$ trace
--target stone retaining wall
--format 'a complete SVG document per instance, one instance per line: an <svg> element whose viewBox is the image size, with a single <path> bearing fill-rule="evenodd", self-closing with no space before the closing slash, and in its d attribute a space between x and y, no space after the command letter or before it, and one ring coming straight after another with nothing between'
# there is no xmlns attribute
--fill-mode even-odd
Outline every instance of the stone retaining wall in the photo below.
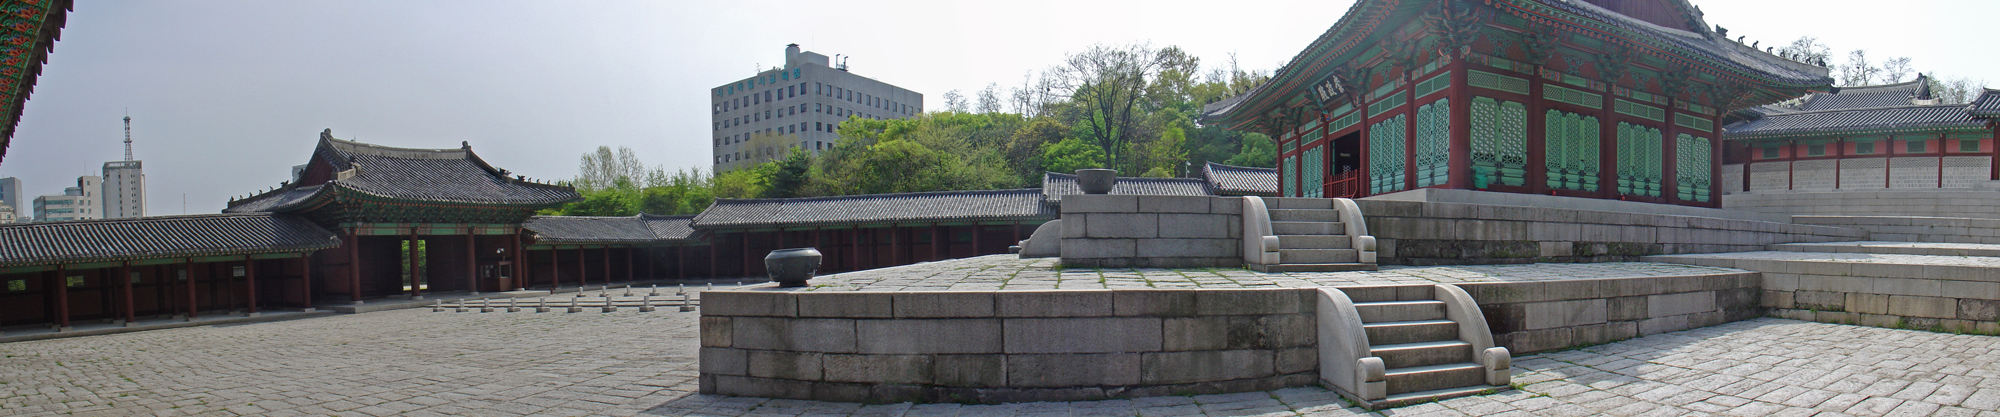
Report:
<svg viewBox="0 0 2000 417"><path fill-rule="evenodd" d="M1661 257L1662 261L1763 271L1761 303L1774 316L1801 320L1882 327L2000 334L2000 279L1993 267L1849 262L1765 260L1694 257Z"/></svg>
<svg viewBox="0 0 2000 417"><path fill-rule="evenodd" d="M1066 195L1061 206L1062 238L1060 255L1064 266L1091 268L1155 267L1168 268L1221 267L1235 268L1243 266L1241 230L1242 197L1107 195Z"/></svg>
<svg viewBox="0 0 2000 417"><path fill-rule="evenodd" d="M1258 391L1318 384L1317 288L939 292L863 292L789 291L766 287L751 291L706 291L701 321L700 388L706 394L859 402L986 402L1053 401ZM1759 316L1756 273L1694 276L1459 284L1479 303L1499 346L1524 354L1717 324ZM1341 287L1363 299L1394 299L1397 291L1428 296L1430 286Z"/></svg>
<svg viewBox="0 0 2000 417"><path fill-rule="evenodd" d="M1733 194L1722 197L1725 209L1806 216L1902 216L2000 218L2000 189L1992 189L1996 184L1973 188L1945 189L1882 189L1803 191L1777 191Z"/></svg>
<svg viewBox="0 0 2000 417"><path fill-rule="evenodd" d="M1794 216L1795 223L1860 229L1869 231L1872 240L1914 242L2000 244L2000 219L1980 218L1967 218L1973 216L2000 216L2000 206L1984 208L1973 206L1964 208L1962 215L1968 217L1852 216ZM2000 199L1993 202L2000 205Z"/></svg>
<svg viewBox="0 0 2000 417"><path fill-rule="evenodd" d="M1634 261L1644 255L1757 251L1769 244L1866 240L1869 232L1849 228L1682 215L1629 213L1567 209L1559 207L1514 206L1356 199L1376 240L1381 264L1424 265Z"/></svg>

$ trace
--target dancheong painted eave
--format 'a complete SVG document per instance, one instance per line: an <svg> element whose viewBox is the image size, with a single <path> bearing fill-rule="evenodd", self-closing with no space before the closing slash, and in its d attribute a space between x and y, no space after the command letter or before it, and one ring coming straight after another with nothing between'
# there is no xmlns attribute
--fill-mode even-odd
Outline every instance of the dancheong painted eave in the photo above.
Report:
<svg viewBox="0 0 2000 417"><path fill-rule="evenodd" d="M1690 30L1668 27L1623 14L1585 0L1360 0L1338 22L1274 74L1271 80L1241 95L1204 106L1203 122L1239 130L1276 110L1298 104L1308 87L1325 79L1338 67L1357 64L1363 53L1411 21L1421 19L1434 10L1479 8L1486 16L1482 30L1509 30L1493 26L1490 14L1505 14L1537 26L1610 44L1633 47L1635 53L1669 62L1670 70L1686 70L1750 89L1744 102L1712 107L1741 107L1778 101L1812 91L1823 91L1832 85L1827 68L1796 62L1737 43L1714 31L1696 8L1682 0L1659 0L1648 4L1683 14Z"/></svg>
<svg viewBox="0 0 2000 417"><path fill-rule="evenodd" d="M38 77L65 25L67 15L73 8L71 0L0 0L0 159L4 159L23 112L24 105L31 95Z"/></svg>

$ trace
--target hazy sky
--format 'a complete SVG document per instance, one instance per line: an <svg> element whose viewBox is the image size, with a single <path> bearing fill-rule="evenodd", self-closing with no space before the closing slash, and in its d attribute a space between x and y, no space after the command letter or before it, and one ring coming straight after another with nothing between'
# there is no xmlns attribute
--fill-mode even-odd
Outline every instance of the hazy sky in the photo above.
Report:
<svg viewBox="0 0 2000 417"><path fill-rule="evenodd" d="M852 72L921 92L934 110L947 90L975 91L990 82L1019 86L1024 73L1042 69L1094 43L1178 45L1211 65L1224 65L1232 52L1244 68L1269 70L1280 66L1339 19L1351 1L1118 2L1054 1L962 2L938 1L534 1L245 1L78 2L40 79L0 171L0 177L21 177L29 194L57 194L81 175L99 175L102 162L122 159L122 115L130 109L137 157L146 162L152 215L189 213L217 213L229 198L274 186L307 158L320 130L330 128L340 138L401 147L452 148L467 140L487 162L534 178L561 179L575 175L578 156L600 145L633 147L648 164L706 168L710 160L707 90L780 63L788 42L828 55L849 55ZM2000 55L1982 52L1987 17L2000 11L2000 1L1857 1L1695 0L1710 21L1770 46L1808 34L1819 36L1842 57L1847 49L1868 49L1873 57L1908 56L1921 71L2000 82Z"/></svg>

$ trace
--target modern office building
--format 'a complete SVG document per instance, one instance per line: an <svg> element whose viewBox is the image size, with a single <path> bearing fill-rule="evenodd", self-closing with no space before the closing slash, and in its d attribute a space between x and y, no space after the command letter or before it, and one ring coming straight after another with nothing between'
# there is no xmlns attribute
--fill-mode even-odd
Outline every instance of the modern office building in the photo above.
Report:
<svg viewBox="0 0 2000 417"><path fill-rule="evenodd" d="M0 224L7 224L19 222L14 206L0 202Z"/></svg>
<svg viewBox="0 0 2000 417"><path fill-rule="evenodd" d="M787 46L784 66L763 71L753 77L717 87L712 91L712 142L715 171L724 172L783 157L788 149L801 149L816 153L831 148L840 138L835 131L840 122L853 117L868 119L896 119L913 117L923 112L922 94L849 72L844 62L834 63L825 55L802 51L796 43Z"/></svg>
<svg viewBox="0 0 2000 417"><path fill-rule="evenodd" d="M101 218L109 219L142 217L146 215L146 191L145 176L142 169L142 161L132 160L105 162L102 169L103 180L100 198L103 210Z"/></svg>
<svg viewBox="0 0 2000 417"><path fill-rule="evenodd" d="M102 184L102 178L97 176L79 176L76 187L67 187L63 194L39 196L34 201L34 213L36 221L57 221L103 219L100 195Z"/></svg>
<svg viewBox="0 0 2000 417"><path fill-rule="evenodd" d="M19 210L25 206L23 204L22 183L18 178L12 177L0 178L0 205L8 206L3 210L18 221L27 221Z"/></svg>

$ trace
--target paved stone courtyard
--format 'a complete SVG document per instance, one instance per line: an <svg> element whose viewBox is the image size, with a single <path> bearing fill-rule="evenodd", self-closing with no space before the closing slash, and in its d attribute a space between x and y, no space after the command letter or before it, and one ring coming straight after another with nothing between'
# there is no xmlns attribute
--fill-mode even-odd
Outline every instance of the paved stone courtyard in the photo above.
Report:
<svg viewBox="0 0 2000 417"><path fill-rule="evenodd" d="M1327 391L1312 388L1220 395L1107 401L989 405L870 405L697 395L695 314L666 311L599 313L439 313L418 309L246 325L200 327L0 345L0 415L635 415L650 415L1109 416L1203 415L1228 416L1348 415L1361 413ZM1516 358L1521 390L1389 410L1383 415L1825 415L1999 415L2000 338L1766 319L1758 319L1569 351Z"/></svg>
<svg viewBox="0 0 2000 417"><path fill-rule="evenodd" d="M1559 263L1512 265L1442 266L1413 267L1384 265L1381 271L1262 273L1240 268L1186 269L1130 268L1112 269L1056 268L1056 258L1020 259L1012 255L991 255L979 257L926 263L832 275L810 281L816 291L965 291L1152 288L1246 288L1269 287L1294 288L1329 286L1365 286L1510 281L1540 281L1585 278L1611 278L1721 274L1745 272L1738 269L1677 264L1640 262L1571 264Z"/></svg>

